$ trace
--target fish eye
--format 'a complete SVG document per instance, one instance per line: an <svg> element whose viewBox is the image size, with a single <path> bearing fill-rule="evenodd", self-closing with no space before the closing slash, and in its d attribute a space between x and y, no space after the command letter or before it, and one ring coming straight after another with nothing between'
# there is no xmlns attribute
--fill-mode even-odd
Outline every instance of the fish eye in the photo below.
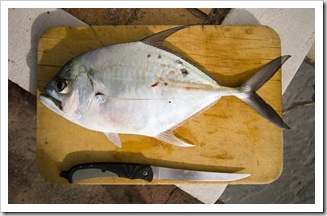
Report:
<svg viewBox="0 0 327 216"><path fill-rule="evenodd" d="M68 81L66 80L60 79L58 80L57 80L54 86L54 88L55 88L57 92L62 93L67 93L67 92Z"/></svg>

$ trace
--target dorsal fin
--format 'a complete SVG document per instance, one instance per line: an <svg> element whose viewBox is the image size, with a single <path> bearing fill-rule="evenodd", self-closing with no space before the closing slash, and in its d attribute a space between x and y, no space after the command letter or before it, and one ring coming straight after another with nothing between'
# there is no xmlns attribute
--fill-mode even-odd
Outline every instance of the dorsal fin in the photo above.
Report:
<svg viewBox="0 0 327 216"><path fill-rule="evenodd" d="M187 56L183 56L167 47L163 45L163 41L168 37L174 33L180 30L191 26L195 26L197 24L187 24L189 25L180 26L165 30L162 31L147 37L140 41L148 45L153 46L160 49L164 50L173 54L184 60L192 65L198 69L203 72L207 75L212 79L214 80L220 85L209 72L204 69L201 65L199 65L186 57Z"/></svg>
<svg viewBox="0 0 327 216"><path fill-rule="evenodd" d="M163 45L163 41L168 37L179 30L188 27L192 25L183 25L185 26L180 26L165 30L152 35L145 38L140 42L142 42L149 45L162 49L165 49Z"/></svg>

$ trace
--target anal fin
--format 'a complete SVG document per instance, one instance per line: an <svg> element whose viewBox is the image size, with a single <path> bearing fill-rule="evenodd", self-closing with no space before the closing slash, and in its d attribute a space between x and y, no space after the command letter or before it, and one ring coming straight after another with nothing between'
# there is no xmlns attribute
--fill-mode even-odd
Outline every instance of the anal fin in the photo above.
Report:
<svg viewBox="0 0 327 216"><path fill-rule="evenodd" d="M122 148L122 145L119 137L117 133L113 133L109 132L108 133L104 133L109 140L118 147L121 148Z"/></svg>
<svg viewBox="0 0 327 216"><path fill-rule="evenodd" d="M194 145L186 143L179 139L174 135L172 130L168 130L154 137L157 139L164 142L174 145L184 147L193 147Z"/></svg>

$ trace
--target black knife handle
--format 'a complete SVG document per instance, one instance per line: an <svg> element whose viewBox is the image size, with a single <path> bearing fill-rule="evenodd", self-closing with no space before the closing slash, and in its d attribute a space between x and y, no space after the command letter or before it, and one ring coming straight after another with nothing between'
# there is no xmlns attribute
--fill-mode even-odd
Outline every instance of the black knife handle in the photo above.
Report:
<svg viewBox="0 0 327 216"><path fill-rule="evenodd" d="M83 169L99 169L103 172L107 171L112 172L116 174L120 177L131 179L142 179L147 181L150 182L153 180L153 171L150 165L143 164L125 163L114 163L116 162L108 163L107 162L103 163L99 162L101 163L88 163L77 165L72 167L67 171L62 171L60 174L61 177L66 178L71 184L73 181L73 176L76 171Z"/></svg>

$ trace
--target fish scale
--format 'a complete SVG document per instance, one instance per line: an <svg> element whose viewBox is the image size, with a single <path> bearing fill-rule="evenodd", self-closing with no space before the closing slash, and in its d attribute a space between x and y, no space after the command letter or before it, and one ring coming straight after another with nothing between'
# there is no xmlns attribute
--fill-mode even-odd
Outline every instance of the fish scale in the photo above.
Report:
<svg viewBox="0 0 327 216"><path fill-rule="evenodd" d="M94 73L94 80L106 84L111 96L124 98L155 99L162 98L162 96L149 87L157 87L153 89L161 89L164 87L173 91L178 87L184 88L191 87L195 84L199 86L203 85L202 90L209 86L216 89L219 85L208 76L187 62L177 56L163 50L145 44L141 42L135 42L111 46L110 48L105 47L84 55L77 61L86 62L90 62L87 66L91 68L95 71L105 71L105 73ZM133 59L122 63L118 63L118 59ZM187 75L183 75L182 69L187 70ZM125 51L129 47L129 52ZM89 59L93 59L92 63ZM184 63L178 63L179 61ZM171 88L173 86L176 88Z"/></svg>

